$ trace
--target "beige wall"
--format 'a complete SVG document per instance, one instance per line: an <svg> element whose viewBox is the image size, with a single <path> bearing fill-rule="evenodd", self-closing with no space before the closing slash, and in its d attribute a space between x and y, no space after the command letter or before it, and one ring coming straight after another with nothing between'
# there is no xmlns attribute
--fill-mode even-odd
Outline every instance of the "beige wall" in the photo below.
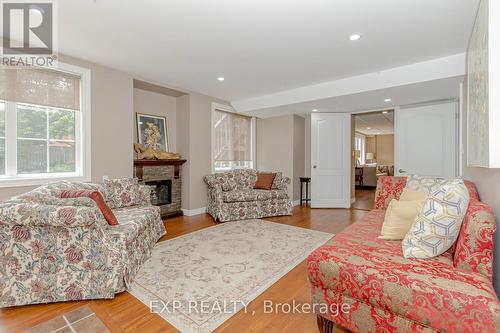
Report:
<svg viewBox="0 0 500 333"><path fill-rule="evenodd" d="M182 204L183 208L188 209L189 203L189 169L190 165L189 134L189 95L183 95L185 96L178 97L176 101L176 144L177 152L181 154L182 158L188 161L183 165L181 173L182 179L182 185L181 189L182 193Z"/></svg>
<svg viewBox="0 0 500 333"><path fill-rule="evenodd" d="M300 182L299 178L305 176L305 166L304 162L305 158L305 119L299 116L294 115L293 120L294 131L293 132L293 176L292 180L293 186L293 200L300 200Z"/></svg>
<svg viewBox="0 0 500 333"><path fill-rule="evenodd" d="M375 153L376 160L377 164L386 165L394 165L394 135L377 135L375 136L366 136L366 153Z"/></svg>
<svg viewBox="0 0 500 333"><path fill-rule="evenodd" d="M306 175L306 168L304 162L306 158L306 119L296 115L281 116L257 120L257 169L263 171L281 171L285 176L290 177L292 181L288 189L288 193L293 200L299 200L300 188L299 177Z"/></svg>
<svg viewBox="0 0 500 333"><path fill-rule="evenodd" d="M186 141L183 149L188 152L183 154L188 160L183 169L183 182L187 182L187 191L183 191L187 196L183 202L183 208L191 210L206 207L207 203L207 189L203 179L204 176L212 173L211 154L211 133L212 127L211 114L212 104L215 103L229 105L228 102L204 95L196 93L190 93L186 104L183 109L189 114L181 116L178 112L178 118L183 118L178 122L180 126L177 131L187 131L187 133L181 133L176 137L181 138Z"/></svg>
<svg viewBox="0 0 500 333"><path fill-rule="evenodd" d="M261 171L281 171L283 175L288 177L293 178L293 168L294 164L293 155L293 116L288 115L257 120L257 169ZM288 188L288 192L291 198L293 195L293 183Z"/></svg>
<svg viewBox="0 0 500 333"><path fill-rule="evenodd" d="M394 135L380 135L376 137L376 158L377 164L386 165L394 165Z"/></svg>
<svg viewBox="0 0 500 333"><path fill-rule="evenodd" d="M112 178L131 177L133 168L132 164L133 154L133 85L132 76L122 72L84 61L68 57L61 56L59 61L91 69L91 172L92 182L101 181L103 176L107 175ZM20 187L0 188L0 201L33 189L33 187Z"/></svg>
<svg viewBox="0 0 500 333"><path fill-rule="evenodd" d="M309 114L305 116L305 146L304 171L305 177L310 177L311 173L311 115Z"/></svg>
<svg viewBox="0 0 500 333"><path fill-rule="evenodd" d="M366 136L365 147L365 153L376 153L377 148L376 147L376 137L374 136Z"/></svg>
<svg viewBox="0 0 500 333"><path fill-rule="evenodd" d="M176 102L177 98L162 94L134 88L133 94L134 112L139 113L148 114L166 117L167 125L167 132L170 151L176 151ZM137 142L137 131L135 127L133 131L134 135L134 142ZM134 126L136 126L135 117L134 119Z"/></svg>

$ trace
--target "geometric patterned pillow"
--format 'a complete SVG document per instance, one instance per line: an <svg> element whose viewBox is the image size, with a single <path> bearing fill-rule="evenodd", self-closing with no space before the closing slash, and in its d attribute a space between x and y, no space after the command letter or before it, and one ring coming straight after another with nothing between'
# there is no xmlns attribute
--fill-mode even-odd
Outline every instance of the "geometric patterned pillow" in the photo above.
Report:
<svg viewBox="0 0 500 333"><path fill-rule="evenodd" d="M406 189L407 188L413 191L417 191L422 192L431 193L437 190L442 186L454 180L455 179L449 179L433 178L423 177L416 175L411 175L407 177Z"/></svg>
<svg viewBox="0 0 500 333"><path fill-rule="evenodd" d="M462 223L466 213L469 201L469 193L463 181L464 180L456 179L448 182L433 192L425 202L422 209L418 214L414 223L405 237L402 243L404 258L430 258L438 256L447 251L454 243L458 237Z"/></svg>

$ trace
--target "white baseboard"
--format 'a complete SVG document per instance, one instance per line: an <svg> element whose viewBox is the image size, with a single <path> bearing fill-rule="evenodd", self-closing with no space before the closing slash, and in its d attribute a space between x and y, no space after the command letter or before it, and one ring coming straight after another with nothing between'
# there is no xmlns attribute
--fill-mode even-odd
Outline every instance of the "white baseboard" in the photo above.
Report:
<svg viewBox="0 0 500 333"><path fill-rule="evenodd" d="M182 208L183 214L186 216L192 216L206 213L206 207L200 207L202 208L190 209L186 209Z"/></svg>
<svg viewBox="0 0 500 333"><path fill-rule="evenodd" d="M354 197L352 198L351 199L351 204L354 204L356 202L356 198Z"/></svg>
<svg viewBox="0 0 500 333"><path fill-rule="evenodd" d="M296 201L292 201L292 206L296 206L300 205L300 200L294 200Z"/></svg>

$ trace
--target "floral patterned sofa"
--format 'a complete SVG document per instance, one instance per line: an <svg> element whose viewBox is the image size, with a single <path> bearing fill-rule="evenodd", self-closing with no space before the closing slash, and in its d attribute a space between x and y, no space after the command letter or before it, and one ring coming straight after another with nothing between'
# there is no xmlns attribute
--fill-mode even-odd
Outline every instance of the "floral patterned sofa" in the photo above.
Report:
<svg viewBox="0 0 500 333"><path fill-rule="evenodd" d="M137 184L135 179L126 183L111 181L102 185L73 182L58 182L42 186L30 192L0 203L0 307L14 306L28 304L100 298L113 298L115 293L123 292L130 284L142 263L149 259L154 244L166 232L158 207L151 206L149 188ZM66 189L89 190L101 192L120 224L113 226L109 225L92 199L86 197L65 199L60 198L61 191Z"/></svg>
<svg viewBox="0 0 500 333"><path fill-rule="evenodd" d="M312 253L307 260L307 271L311 289L313 303L328 309L317 316L318 327L321 332L332 332L335 326L358 332L500 332L500 305L492 285L493 245L493 236L496 226L492 209L480 201L474 184L466 181L471 198L467 213L455 246L443 255L429 260L407 259L403 257L401 241L387 241L378 239L388 203L394 198L398 199L406 183L406 178L388 177L379 177L376 195L375 209L368 213L361 221L350 226ZM350 309L346 311L336 311L337 305L348 304Z"/></svg>
<svg viewBox="0 0 500 333"><path fill-rule="evenodd" d="M236 170L213 174L203 177L208 187L208 202L207 211L214 219L222 222L284 215L292 215L292 206L287 191L287 185L290 184L290 179L283 176L281 172L277 172L273 185L272 190L261 190L253 189L257 179L257 171L244 169L246 170Z"/></svg>

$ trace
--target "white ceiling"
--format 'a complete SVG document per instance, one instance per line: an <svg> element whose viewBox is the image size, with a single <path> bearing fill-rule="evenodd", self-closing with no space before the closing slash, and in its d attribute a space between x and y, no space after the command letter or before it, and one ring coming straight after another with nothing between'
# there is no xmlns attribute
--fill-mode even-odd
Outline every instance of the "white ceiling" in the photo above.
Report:
<svg viewBox="0 0 500 333"><path fill-rule="evenodd" d="M367 135L383 135L394 134L394 111L384 111L387 113L377 112L378 113L359 114L355 115L355 131Z"/></svg>
<svg viewBox="0 0 500 333"><path fill-rule="evenodd" d="M144 0L87 0L59 1L59 52L119 69L159 83L200 92L230 101L248 98L337 79L464 52L471 29L478 0L216 0L172 0L166 1ZM348 41L352 33L362 33L362 38L355 42ZM225 82L217 82L217 76L225 76Z"/></svg>

